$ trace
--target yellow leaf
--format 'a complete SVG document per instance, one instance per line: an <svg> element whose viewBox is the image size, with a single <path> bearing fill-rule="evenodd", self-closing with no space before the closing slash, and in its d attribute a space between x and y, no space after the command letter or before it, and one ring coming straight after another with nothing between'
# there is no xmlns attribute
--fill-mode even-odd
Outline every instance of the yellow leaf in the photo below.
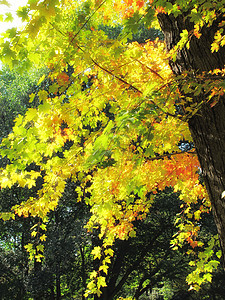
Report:
<svg viewBox="0 0 225 300"><path fill-rule="evenodd" d="M110 256L106 256L104 260L104 263L111 263L111 260Z"/></svg>
<svg viewBox="0 0 225 300"><path fill-rule="evenodd" d="M3 177L0 182L1 184L1 188L6 188L7 187L11 188L12 184L12 182L9 178L5 177Z"/></svg>
<svg viewBox="0 0 225 300"><path fill-rule="evenodd" d="M31 234L32 237L35 237L37 234L36 230L35 232L34 230Z"/></svg>
<svg viewBox="0 0 225 300"><path fill-rule="evenodd" d="M96 247L95 246L91 253L94 257L94 259L98 259L96 258L100 259L101 257L101 247L99 246Z"/></svg>
<svg viewBox="0 0 225 300"><path fill-rule="evenodd" d="M103 264L104 265L100 266L99 270L102 270L106 275L108 273L108 269L109 267L107 265Z"/></svg>
<svg viewBox="0 0 225 300"><path fill-rule="evenodd" d="M95 278L96 278L98 273L96 271L92 271L90 275L90 279Z"/></svg>
<svg viewBox="0 0 225 300"><path fill-rule="evenodd" d="M40 102L44 102L47 98L48 96L48 92L44 90L40 90L38 93L38 94L40 101Z"/></svg>
<svg viewBox="0 0 225 300"><path fill-rule="evenodd" d="M42 230L46 230L46 225L45 224L41 224L40 227Z"/></svg>
<svg viewBox="0 0 225 300"><path fill-rule="evenodd" d="M15 214L11 213L3 212L4 213L0 213L0 218L4 220L2 221L7 221L11 219L11 218L14 219L15 219Z"/></svg>
<svg viewBox="0 0 225 300"><path fill-rule="evenodd" d="M106 255L108 255L113 256L114 254L114 250L110 248L109 248L104 251Z"/></svg>
<svg viewBox="0 0 225 300"><path fill-rule="evenodd" d="M41 237L40 235L40 240L43 241L45 241L47 237L44 233Z"/></svg>
<svg viewBox="0 0 225 300"><path fill-rule="evenodd" d="M105 287L106 285L105 277L101 276L99 276L97 282L97 286L100 290L101 287Z"/></svg>
<svg viewBox="0 0 225 300"><path fill-rule="evenodd" d="M41 254L37 254L36 256L35 254L35 258L37 262L41 262L41 260L44 256Z"/></svg>
<svg viewBox="0 0 225 300"><path fill-rule="evenodd" d="M35 94L33 93L29 95L29 103L33 102L34 98L35 98Z"/></svg>
<svg viewBox="0 0 225 300"><path fill-rule="evenodd" d="M219 48L219 45L215 42L213 44L212 42L211 48L211 52L216 52L214 51L218 52Z"/></svg>
<svg viewBox="0 0 225 300"><path fill-rule="evenodd" d="M38 85L43 82L43 81L45 78L45 74L41 76L37 84Z"/></svg>

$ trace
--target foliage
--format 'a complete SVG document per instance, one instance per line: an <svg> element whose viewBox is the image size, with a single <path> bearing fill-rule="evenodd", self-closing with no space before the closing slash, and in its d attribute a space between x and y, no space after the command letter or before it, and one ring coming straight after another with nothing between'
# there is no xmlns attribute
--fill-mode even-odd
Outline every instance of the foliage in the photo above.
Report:
<svg viewBox="0 0 225 300"><path fill-rule="evenodd" d="M20 75L17 69L19 68L14 68L14 70L9 70L9 68L3 68L1 72L0 79L0 96L1 94L0 101L0 122L1 138L5 137L9 134L12 129L14 122L13 122L15 118L19 113L23 115L30 106L29 101L29 95L34 88L35 85L37 84L38 78L42 72L38 71L31 71L24 73Z"/></svg>
<svg viewBox="0 0 225 300"><path fill-rule="evenodd" d="M38 239L38 243L26 245L31 257L41 261L43 250L41 243L46 240L45 229L49 214L56 208L63 194L68 180L79 181L79 185L76 189L79 201L83 201L90 206L92 215L87 226L89 233L98 228L102 243L92 251L94 259L100 259L99 269L91 273L85 296L92 294L102 295L101 289L106 286L106 278L114 253L112 246L116 239L126 240L135 236L134 222L145 219L151 208L155 195L170 185L180 194L182 212L178 220L179 232L175 238L174 245L179 246L188 241L192 249L203 247L203 243L198 240L199 224L203 214L209 211L210 205L205 188L199 179L200 173L198 160L193 147L186 151L180 147L182 142L192 146L192 140L187 124L188 119L197 113L203 102L195 103L192 97L184 97L183 94L199 95L203 89L206 96L203 101L213 106L217 103L224 92L224 70L213 70L208 74L193 75L191 71L174 78L168 63L169 56L162 41L147 41L143 44L127 43L142 21L146 26L157 25L157 12L177 15L185 12L194 23L194 32L182 31L180 40L170 55L175 59L177 50L189 45L189 41L193 36L200 38L202 26L210 26L222 10L222 2L202 1L175 2L161 1L81 1L55 0L36 1L30 0L25 8L19 8L18 15L28 22L24 30L10 29L2 37L1 59L13 67L21 61L24 68L36 64L50 68L48 89L40 90L30 95L30 103L38 96L40 106L28 109L24 116L20 115L16 118L13 130L1 143L1 155L7 157L10 162L0 172L1 189L11 188L16 184L23 188L33 189L37 185L35 194L25 201L13 206L10 212L1 214L4 221L10 218L31 216L39 220L37 224L43 231L33 230L32 235ZM103 30L99 30L99 23L106 25L118 24L124 27L117 39L109 39ZM216 35L211 51L217 51L219 47L224 45L223 28ZM41 76L38 85L44 80L46 76ZM85 90L81 86L91 82ZM203 279L210 280L210 274ZM42 179L44 184L36 184Z"/></svg>
<svg viewBox="0 0 225 300"><path fill-rule="evenodd" d="M88 281L88 272L92 270L91 249L98 242L95 234L87 235L86 231L82 228L86 222L90 211L82 202L76 203L77 194L75 190L80 184L68 181L64 193L56 210L50 214L47 226L47 238L45 244L45 260L40 264L30 264L24 245L35 241L35 234L30 235L30 227L33 233L36 227L31 218L17 218L17 222L8 221L2 222L0 227L2 248L0 257L1 263L1 295L3 299L13 298L27 299L27 297L39 297L48 299L55 296L54 286L59 287L58 297L63 296L68 298L83 295ZM142 293L158 290L165 298L167 294L173 295L176 290L181 294L182 287L186 290L185 277L189 268L187 258L182 262L183 257L179 251L170 251L170 240L175 228L173 224L175 216L179 209L179 203L177 197L169 190L157 195L150 213L144 221L135 222L136 232L136 238L122 241L116 241L114 246L113 269L110 265L107 277L107 288L102 292L107 294L107 300L109 300L109 294L120 296L135 295L136 298L143 297ZM11 78L10 85L4 85L5 91L8 95L8 102L13 103L13 99L19 99L22 106L12 106L13 115L7 116L7 120L4 124L2 132L9 128L18 107L22 113L28 104L29 96L20 94L19 90L13 89L14 93L9 93L15 84L22 81L22 77L14 70L11 75L9 70L3 70L2 75ZM19 203L19 199L27 199L31 191L27 189L22 189L14 185L11 189L3 189L0 194L0 202L3 211ZM115 285L115 278L119 278L119 284ZM48 81L41 85L48 88ZM209 223L208 234L213 226ZM36 90L37 86L33 86L32 91ZM152 267L149 273L149 263ZM207 228L204 223L203 228ZM138 249L143 249L141 253ZM24 81L28 82L29 78ZM2 110L5 110L3 105ZM148 284L149 279L151 284Z"/></svg>
<svg viewBox="0 0 225 300"><path fill-rule="evenodd" d="M128 42L133 42L135 41L139 43L144 43L149 40L153 41L157 38L163 40L163 36L162 32L158 29L152 28L147 28L142 24L138 29L138 31L134 33L133 31L132 34L132 39L128 39ZM103 30L106 34L109 39L115 39L120 38L120 37L123 33L123 27L121 26L112 27L110 26L100 24L98 28L99 30Z"/></svg>
<svg viewBox="0 0 225 300"><path fill-rule="evenodd" d="M166 282L176 282L181 292L182 287L187 288L185 284L185 278L189 268L188 261L183 255L183 251L171 251L171 246L170 241L172 236L176 231L174 224L174 220L179 209L179 201L177 196L170 189L166 189L166 191L159 194L156 198L154 203L151 208L151 212L144 221L139 221L135 223L136 231L136 237L131 239L115 242L113 249L115 254L112 260L112 265L109 266L108 273L106 278L107 286L103 291L103 296L99 299L105 299L104 294L109 299L115 299L111 297L117 293L117 296L130 296L134 299L141 299L146 293L150 295L157 288L162 292L162 286L166 285ZM171 288L169 293L173 294L173 288Z"/></svg>

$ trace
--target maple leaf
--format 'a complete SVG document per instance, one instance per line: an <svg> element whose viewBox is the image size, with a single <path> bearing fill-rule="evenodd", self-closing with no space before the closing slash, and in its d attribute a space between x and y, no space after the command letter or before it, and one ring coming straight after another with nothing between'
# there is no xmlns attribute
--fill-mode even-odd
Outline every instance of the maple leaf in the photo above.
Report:
<svg viewBox="0 0 225 300"><path fill-rule="evenodd" d="M99 267L100 272L102 270L106 275L108 272L108 268L110 267L105 264L104 264Z"/></svg>
<svg viewBox="0 0 225 300"><path fill-rule="evenodd" d="M69 76L64 72L60 73L57 77L57 80L58 84L62 86L67 83L68 83L69 79Z"/></svg>
<svg viewBox="0 0 225 300"><path fill-rule="evenodd" d="M94 257L94 259L98 259L96 258L100 259L101 257L101 247L100 246L96 246L96 248L95 246L91 253Z"/></svg>
<svg viewBox="0 0 225 300"><path fill-rule="evenodd" d="M35 232L34 230L31 234L32 237L35 237L37 234L36 230Z"/></svg>
<svg viewBox="0 0 225 300"><path fill-rule="evenodd" d="M42 241L46 241L47 236L44 234L40 236L40 240Z"/></svg>
<svg viewBox="0 0 225 300"><path fill-rule="evenodd" d="M97 280L97 286L99 290L101 287L105 287L106 285L106 281L105 277L101 276L99 276Z"/></svg>

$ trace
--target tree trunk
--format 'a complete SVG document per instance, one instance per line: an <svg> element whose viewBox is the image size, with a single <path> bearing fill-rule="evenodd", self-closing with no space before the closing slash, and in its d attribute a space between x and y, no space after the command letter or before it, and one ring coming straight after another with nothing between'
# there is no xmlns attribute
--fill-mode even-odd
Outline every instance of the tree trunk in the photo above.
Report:
<svg viewBox="0 0 225 300"><path fill-rule="evenodd" d="M82 293L82 300L85 300L85 296L84 296L86 288L86 283L87 279L86 272L86 267L85 256L84 249L82 245L79 245L79 247L81 258L81 270L82 286L83 286Z"/></svg>
<svg viewBox="0 0 225 300"><path fill-rule="evenodd" d="M55 263L56 271L55 269L56 283L56 300L60 300L61 298L61 260L60 256L57 256L56 259ZM56 233L57 241L59 241L59 215L57 210L55 211L55 215ZM58 244L57 242L56 251L58 251Z"/></svg>
<svg viewBox="0 0 225 300"><path fill-rule="evenodd" d="M211 108L207 105L202 108L200 115L192 117L189 122L189 125L195 145L198 156L203 172L204 179L212 206L214 218L220 238L220 242L223 253L223 266L225 261L225 198L220 197L225 189L225 114L225 99L222 99L215 107Z"/></svg>
<svg viewBox="0 0 225 300"><path fill-rule="evenodd" d="M213 108L205 101L196 114L189 119L188 123L193 139L201 167L205 183L209 196L212 205L212 209L219 236L222 252L223 265L225 268L225 198L220 197L225 189L225 97L218 102ZM177 58L175 62L170 62L171 69L175 75L179 75L184 71L191 71L196 74L206 71L207 72L214 69L220 69L224 68L225 62L225 47L221 48L218 52L211 53L211 45L214 35L218 28L218 24L222 21L222 17L218 17L211 27L201 29L202 36L198 40L194 35L191 39L189 49L185 48L178 52ZM174 16L165 14L159 14L158 18L163 32L165 36L166 45L168 50L174 47L179 40L182 30L187 29L189 33L193 28L193 24L183 15L176 18ZM195 102L199 102L206 98L203 93L199 96L194 98Z"/></svg>
<svg viewBox="0 0 225 300"><path fill-rule="evenodd" d="M42 264L41 262L37 262L35 259L34 264L34 274L39 274L41 271ZM39 290L35 290L35 294L33 300L40 300L42 299L42 295L40 295L40 291Z"/></svg>
<svg viewBox="0 0 225 300"><path fill-rule="evenodd" d="M60 273L60 265L61 264L57 263L56 268L56 300L60 300L61 298L61 280L60 276L61 278Z"/></svg>

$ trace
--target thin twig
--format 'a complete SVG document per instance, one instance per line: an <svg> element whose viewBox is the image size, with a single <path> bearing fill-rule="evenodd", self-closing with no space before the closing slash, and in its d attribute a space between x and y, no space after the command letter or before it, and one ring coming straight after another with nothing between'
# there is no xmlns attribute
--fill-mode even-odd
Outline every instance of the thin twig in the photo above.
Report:
<svg viewBox="0 0 225 300"><path fill-rule="evenodd" d="M191 150L189 151L182 151L178 152L178 151L171 153L161 155L150 158L145 158L149 161L152 161L160 159L169 158L169 157L183 154L187 153L190 154L196 154L196 151L191 151Z"/></svg>
<svg viewBox="0 0 225 300"><path fill-rule="evenodd" d="M72 45L72 43L77 36L80 32L86 25L91 19L93 16L101 7L107 0L104 0L104 1L100 3L100 4L90 16L86 21L74 35L70 42Z"/></svg>
<svg viewBox="0 0 225 300"><path fill-rule="evenodd" d="M141 64L141 65L146 67L146 68L150 70L150 72L151 72L157 76L162 80L165 81L165 79L157 72L148 66L144 64L140 61L137 59L134 60L136 61Z"/></svg>

